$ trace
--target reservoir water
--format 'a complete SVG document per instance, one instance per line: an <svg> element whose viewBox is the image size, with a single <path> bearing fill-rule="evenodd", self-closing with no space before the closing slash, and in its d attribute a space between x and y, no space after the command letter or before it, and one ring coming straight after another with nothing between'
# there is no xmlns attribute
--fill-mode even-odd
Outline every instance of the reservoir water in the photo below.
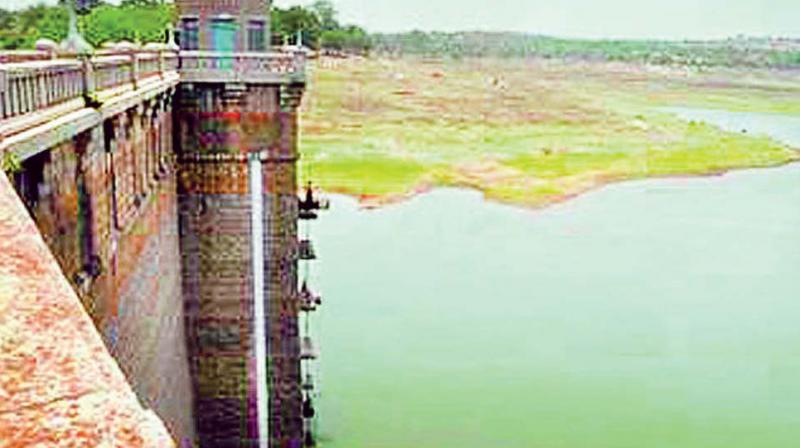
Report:
<svg viewBox="0 0 800 448"><path fill-rule="evenodd" d="M736 172L721 177L641 181L616 184L544 210L528 210L484 201L478 192L442 189L381 210L362 210L351 198L333 197L333 208L312 226L319 257L310 278L325 300L312 328L321 348L320 428L323 446L338 448L560 447L571 448L800 447L800 165L779 168ZM800 119L777 122L767 116L680 110L690 119L705 119L736 130L770 132L800 148Z"/></svg>

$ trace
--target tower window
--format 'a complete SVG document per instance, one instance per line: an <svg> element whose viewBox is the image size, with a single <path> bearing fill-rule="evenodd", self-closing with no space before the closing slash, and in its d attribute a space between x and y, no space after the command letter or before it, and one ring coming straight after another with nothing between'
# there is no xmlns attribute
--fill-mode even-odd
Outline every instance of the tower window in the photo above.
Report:
<svg viewBox="0 0 800 448"><path fill-rule="evenodd" d="M182 21L180 40L181 49L191 51L199 49L199 20L195 18L184 18Z"/></svg>
<svg viewBox="0 0 800 448"><path fill-rule="evenodd" d="M217 17L211 20L210 28L211 36L211 41L214 51L221 52L231 53L235 51L237 47L237 23L230 17L224 14L223 16Z"/></svg>
<svg viewBox="0 0 800 448"><path fill-rule="evenodd" d="M262 52L266 51L266 40L265 23L262 21L250 21L248 25L248 45L247 47L248 51L258 52Z"/></svg>

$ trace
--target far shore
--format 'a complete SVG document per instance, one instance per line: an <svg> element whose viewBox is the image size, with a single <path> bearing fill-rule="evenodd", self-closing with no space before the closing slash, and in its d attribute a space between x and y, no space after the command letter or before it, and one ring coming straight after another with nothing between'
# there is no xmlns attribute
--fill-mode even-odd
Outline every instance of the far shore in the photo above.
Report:
<svg viewBox="0 0 800 448"><path fill-rule="evenodd" d="M672 69L650 69L619 63L573 63L562 61L496 60L443 61L414 58L385 59L317 60L303 114L301 134L302 175L326 191L356 196L363 207L372 208L395 203L439 187L463 187L481 191L487 199L535 209L562 202L612 183L650 178L714 176L741 169L775 167L800 160L799 150L765 136L725 131L711 124L683 119L662 110L671 106L800 116L800 85L789 83L783 74L766 71L736 72L727 69L701 73L679 73Z"/></svg>

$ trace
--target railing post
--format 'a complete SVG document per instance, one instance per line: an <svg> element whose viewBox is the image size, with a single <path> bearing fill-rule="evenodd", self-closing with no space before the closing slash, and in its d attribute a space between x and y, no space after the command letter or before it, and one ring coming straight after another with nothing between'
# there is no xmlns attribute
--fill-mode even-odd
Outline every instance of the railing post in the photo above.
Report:
<svg viewBox="0 0 800 448"><path fill-rule="evenodd" d="M36 92L35 99L36 97L36 107L41 109L47 106L48 102L46 86L45 79L45 71L36 73L34 81Z"/></svg>
<svg viewBox="0 0 800 448"><path fill-rule="evenodd" d="M24 101L24 106L23 113L28 113L32 111L34 106L33 107L33 102L31 96L31 88L29 80L31 79L23 74L23 76L21 79L21 85L23 93Z"/></svg>
<svg viewBox="0 0 800 448"><path fill-rule="evenodd" d="M95 93L96 89L94 71L92 62L91 57L87 56L81 57L82 67L82 75L83 93L84 97L89 97Z"/></svg>
<svg viewBox="0 0 800 448"><path fill-rule="evenodd" d="M158 52L159 72L163 80L165 74L166 68L166 60L165 51L163 50L159 50Z"/></svg>
<svg viewBox="0 0 800 448"><path fill-rule="evenodd" d="M0 118L7 118L9 114L8 107L8 86L7 73L5 68L0 66Z"/></svg>
<svg viewBox="0 0 800 448"><path fill-rule="evenodd" d="M17 92L15 85L14 79L15 78L11 77L7 80L8 84L8 94L9 112L9 116L14 116L17 112L18 107L19 109L19 102Z"/></svg>
<svg viewBox="0 0 800 448"><path fill-rule="evenodd" d="M138 89L139 69L139 60L138 56L136 52L130 52L131 58L131 82L133 86L134 90Z"/></svg>

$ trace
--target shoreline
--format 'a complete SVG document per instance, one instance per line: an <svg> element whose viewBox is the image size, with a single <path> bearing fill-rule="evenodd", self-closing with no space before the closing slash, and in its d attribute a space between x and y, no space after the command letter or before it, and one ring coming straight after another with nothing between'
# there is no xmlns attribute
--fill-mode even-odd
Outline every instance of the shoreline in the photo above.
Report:
<svg viewBox="0 0 800 448"><path fill-rule="evenodd" d="M451 188L469 190L481 193L484 200L519 208L531 210L543 210L552 206L565 203L589 193L600 190L608 186L630 182L658 180L698 180L706 178L721 178L731 174L750 171L763 171L781 168L800 163L800 149L792 149L796 156L792 159L770 165L724 169L705 173L622 177L615 177L598 175L597 178L606 178L570 193L551 196L546 200L525 202L493 195L484 189L472 184L465 183L439 184L424 182L410 190L404 192L381 195L367 195L350 192L345 189L336 189L328 190L321 188L322 193L343 195L355 199L360 210L376 210L405 202L426 194L441 188Z"/></svg>
<svg viewBox="0 0 800 448"><path fill-rule="evenodd" d="M365 59L342 67L321 69L313 80L301 151L316 175L312 180L324 191L355 197L361 209L374 209L399 203L441 187L465 188L481 192L486 200L535 210L564 202L610 184L644 179L713 177L741 170L777 167L800 160L794 119L763 126L774 121L761 114L800 117L794 98L800 98L800 89L791 88L783 96L783 80L772 76L744 77L727 74L705 74L689 80L667 74L622 71L606 64L593 65L589 73L574 64L561 62L544 66L508 62L491 67L470 65L469 61L425 63L407 59L379 63ZM726 113L738 114L745 105L749 109L729 125ZM671 108L697 111L699 118L686 117Z"/></svg>

